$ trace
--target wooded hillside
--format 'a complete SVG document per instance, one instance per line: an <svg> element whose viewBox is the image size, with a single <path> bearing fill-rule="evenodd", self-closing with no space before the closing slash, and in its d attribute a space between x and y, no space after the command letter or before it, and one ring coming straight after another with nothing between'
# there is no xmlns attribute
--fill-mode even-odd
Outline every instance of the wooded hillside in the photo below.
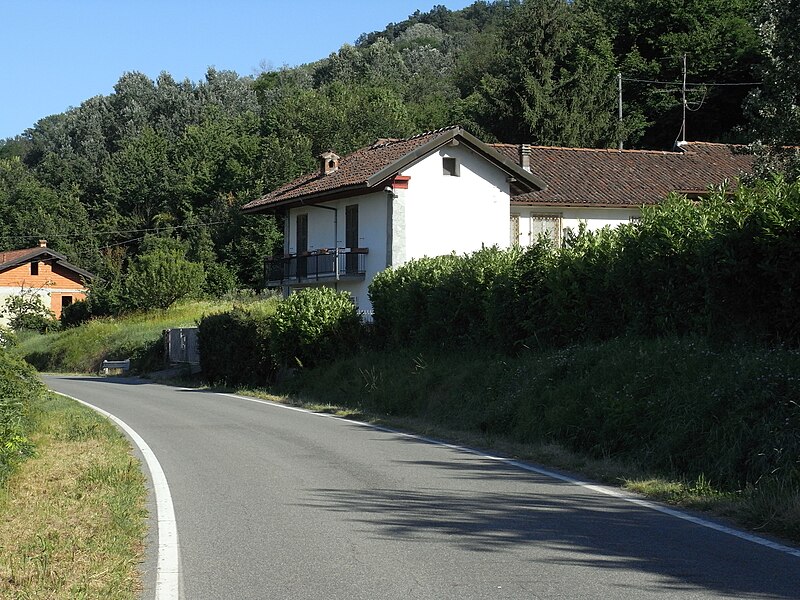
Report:
<svg viewBox="0 0 800 600"><path fill-rule="evenodd" d="M165 72L154 81L140 73L124 73L110 95L90 98L74 109L44 118L16 137L0 143L0 245L3 249L26 248L42 237L76 264L112 279L122 273L149 233L179 239L188 259L205 265L207 285L216 291L233 286L260 286L263 256L280 248L280 228L272 218L241 215L240 205L314 167L314 155L331 147L344 154L379 137L400 137L460 122L483 140L613 148L622 137L627 147L669 148L680 135L682 106L681 87L684 54L687 72L688 139L747 142L759 135L774 142L776 122L787 122L768 107L780 104L787 85L795 96L790 70L779 60L788 45L797 2L764 4L755 0L501 0L477 3L456 12L441 6L363 36L315 63L265 72L255 78L209 69L203 82L177 81ZM623 74L623 122L617 120L617 73Z"/></svg>

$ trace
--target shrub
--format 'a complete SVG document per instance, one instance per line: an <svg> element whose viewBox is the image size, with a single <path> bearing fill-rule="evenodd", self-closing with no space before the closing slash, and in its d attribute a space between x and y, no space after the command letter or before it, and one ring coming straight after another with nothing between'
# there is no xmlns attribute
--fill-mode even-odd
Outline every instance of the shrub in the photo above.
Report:
<svg viewBox="0 0 800 600"><path fill-rule="evenodd" d="M640 223L592 232L582 230L565 238L564 246L555 249L542 242L525 249L487 249L467 255L417 259L377 275L370 286L376 328L388 343L396 345L453 346L479 342L510 351L530 346L564 345L580 341L608 339L627 332L650 337L671 334L701 334L717 339L768 339L800 343L800 271L795 267L800 261L800 182L789 184L779 179L739 188L733 196L720 190L698 204L676 195L658 206L644 208Z"/></svg>
<svg viewBox="0 0 800 600"><path fill-rule="evenodd" d="M0 347L0 483L4 482L18 461L32 453L33 447L25 435L30 426L31 412L31 404L34 399L44 394L44 386L38 379L34 370L24 362L12 356Z"/></svg>
<svg viewBox="0 0 800 600"><path fill-rule="evenodd" d="M180 299L198 295L206 279L202 265L187 260L181 250L169 248L157 248L139 256L131 262L125 283L126 301L127 308L143 310L152 309L166 309Z"/></svg>
<svg viewBox="0 0 800 600"><path fill-rule="evenodd" d="M269 320L274 310L274 302L235 307L228 312L205 316L200 320L198 328L198 339L202 372L208 382L215 384L264 386L271 380L274 374L274 365L270 348Z"/></svg>
<svg viewBox="0 0 800 600"><path fill-rule="evenodd" d="M63 308L61 314L60 321L62 328L66 328L75 327L88 321L92 316L89 303L85 300L79 300Z"/></svg>
<svg viewBox="0 0 800 600"><path fill-rule="evenodd" d="M270 346L277 365L311 367L323 361L333 359L340 353L353 351L359 342L361 334L361 321L348 293L322 287L304 289L294 293L278 305L270 325L271 342Z"/></svg>
<svg viewBox="0 0 800 600"><path fill-rule="evenodd" d="M9 296L5 301L4 312L9 318L9 324L15 331L26 330L44 333L58 329L59 323L55 318L54 313L45 306L38 290L22 288L19 294Z"/></svg>

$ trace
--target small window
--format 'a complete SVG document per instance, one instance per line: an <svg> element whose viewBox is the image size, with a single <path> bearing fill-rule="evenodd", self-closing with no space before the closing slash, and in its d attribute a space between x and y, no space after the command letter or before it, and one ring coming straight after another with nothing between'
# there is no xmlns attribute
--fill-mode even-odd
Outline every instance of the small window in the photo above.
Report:
<svg viewBox="0 0 800 600"><path fill-rule="evenodd" d="M30 263L30 275L35 276L39 274L39 262L35 261Z"/></svg>
<svg viewBox="0 0 800 600"><path fill-rule="evenodd" d="M520 246L520 216L517 214L512 214L510 222L510 241L512 246Z"/></svg>
<svg viewBox="0 0 800 600"><path fill-rule="evenodd" d="M561 242L561 217L558 215L549 215L531 214L531 220L530 239L531 243L535 243L542 236L550 240L555 247L559 246Z"/></svg>
<svg viewBox="0 0 800 600"><path fill-rule="evenodd" d="M443 157L442 161L443 167L443 175L448 176L452 176L457 177L460 175L459 170L459 165L457 159L452 157Z"/></svg>
<svg viewBox="0 0 800 600"><path fill-rule="evenodd" d="M66 295L61 297L61 303L62 309L66 307L71 305L73 302L73 297L71 296Z"/></svg>

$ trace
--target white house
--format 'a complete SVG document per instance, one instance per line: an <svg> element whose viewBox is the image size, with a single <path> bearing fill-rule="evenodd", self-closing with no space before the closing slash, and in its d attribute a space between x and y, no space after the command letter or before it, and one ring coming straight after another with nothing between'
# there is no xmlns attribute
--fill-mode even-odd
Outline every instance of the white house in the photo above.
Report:
<svg viewBox="0 0 800 600"><path fill-rule="evenodd" d="M655 152L534 147L529 145L486 144L456 125L404 139L380 140L343 158L330 151L320 155L320 171L299 178L244 206L245 213L278 212L284 217L284 256L267 258L266 279L269 286L282 287L285 294L300 287L324 285L350 292L358 308L369 311L368 285L378 271L424 256L471 252L485 246L528 245L544 232L558 242L568 226L576 230L582 221L590 230L639 218L641 205L658 202L672 191L700 193L751 168L751 157L736 154L728 145L688 143L675 152Z"/></svg>

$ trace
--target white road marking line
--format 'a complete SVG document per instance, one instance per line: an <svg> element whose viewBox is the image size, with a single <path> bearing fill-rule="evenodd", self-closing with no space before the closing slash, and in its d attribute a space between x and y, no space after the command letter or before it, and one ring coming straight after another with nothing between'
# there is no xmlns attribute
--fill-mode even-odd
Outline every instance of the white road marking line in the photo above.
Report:
<svg viewBox="0 0 800 600"><path fill-rule="evenodd" d="M152 477L157 511L158 533L158 551L156 577L155 600L180 600L180 563L177 527L173 504L167 480L160 464L153 451L140 435L122 420L110 413L81 399L59 392L54 392L80 403L98 412L111 420L127 433L134 442L142 454Z"/></svg>
<svg viewBox="0 0 800 600"><path fill-rule="evenodd" d="M800 558L800 549L790 547L756 535L717 523L671 508L632 496L613 488L585 482L562 474L506 457L490 455L476 449L444 442L434 439L404 432L381 426L347 419L349 423L385 432L466 453L485 459L502 463L523 470L541 475L619 499L623 501L673 517L787 554ZM314 416L344 420L337 416L308 410L279 403L232 394L218 394L220 395L289 410L307 413Z"/></svg>

